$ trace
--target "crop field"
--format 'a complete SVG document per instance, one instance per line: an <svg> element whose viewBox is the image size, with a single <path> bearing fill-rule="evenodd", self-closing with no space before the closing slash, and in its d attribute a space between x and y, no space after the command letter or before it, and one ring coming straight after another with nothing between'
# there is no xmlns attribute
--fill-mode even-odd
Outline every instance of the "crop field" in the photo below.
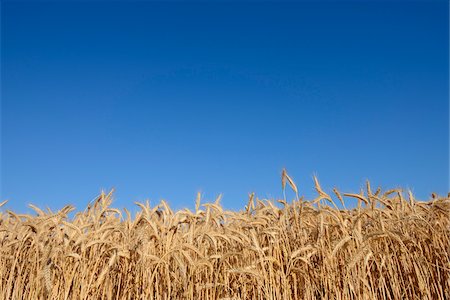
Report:
<svg viewBox="0 0 450 300"><path fill-rule="evenodd" d="M227 211L222 208L219 197L214 203L203 203L199 194L194 211L186 209L174 212L164 200L158 206L151 206L147 203L135 203L141 208L134 217L126 210L111 208L112 193L103 193L84 210L68 217L74 208L68 205L57 212L44 211L30 204L36 213L24 215L0 209L0 299L450 299L450 197L434 195L427 201L418 201L411 193L397 189L386 191L372 189L369 183L359 194L347 194L336 191L326 193L315 178L317 198L309 200L299 196L297 188L291 178L283 171L282 180L283 190L292 189L296 195L295 199L259 200L252 193L242 211ZM344 206L346 198L356 200L358 204L350 209Z"/></svg>

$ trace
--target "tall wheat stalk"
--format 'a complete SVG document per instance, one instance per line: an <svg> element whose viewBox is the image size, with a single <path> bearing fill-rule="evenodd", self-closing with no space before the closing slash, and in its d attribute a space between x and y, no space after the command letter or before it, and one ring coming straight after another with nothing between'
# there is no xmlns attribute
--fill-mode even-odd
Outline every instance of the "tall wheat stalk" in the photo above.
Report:
<svg viewBox="0 0 450 300"><path fill-rule="evenodd" d="M103 193L84 211L71 218L66 217L73 208L69 205L57 212L46 212L34 206L35 215L20 215L10 211L0 212L0 299L446 299L450 299L450 198L436 195L429 201L419 201L409 192L407 199L400 190L373 192L367 182L366 191L358 194L333 191L341 204L340 206L324 191L315 177L314 182L318 196L310 201L302 199L292 178L283 169L282 178L283 192L287 184L295 191L295 199L289 203L284 199L277 201L261 200L251 193L246 208L241 211L227 211L220 206L220 196L214 203L202 203L200 193L196 199L195 212L185 209L174 213L165 201L152 208L149 203L137 203L141 210L133 218L128 212L111 208L112 193ZM358 200L358 208L345 209L343 196Z"/></svg>

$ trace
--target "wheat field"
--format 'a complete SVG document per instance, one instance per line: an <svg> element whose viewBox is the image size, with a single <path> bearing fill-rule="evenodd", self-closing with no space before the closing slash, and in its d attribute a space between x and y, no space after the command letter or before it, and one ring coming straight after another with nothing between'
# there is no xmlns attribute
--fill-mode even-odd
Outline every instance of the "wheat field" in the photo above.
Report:
<svg viewBox="0 0 450 300"><path fill-rule="evenodd" d="M153 207L146 203L135 203L141 208L134 218L127 210L119 210L111 207L112 193L103 193L83 211L67 217L74 207L68 205L57 212L44 211L30 204L35 213L24 215L0 210L0 299L306 299L450 299L450 198L435 195L428 201L419 201L410 193L395 189L384 192L379 189L372 191L369 183L360 194L342 194L333 189L332 197L322 190L318 181L314 178L318 197L309 201L300 196L294 182L284 170L282 176L282 189L292 189L296 195L294 200L263 201L250 194L246 207L240 211L227 211L222 208L219 197L214 203L202 203L199 193L194 212L187 209L174 212L165 201ZM350 209L344 207L346 197L357 199L358 206Z"/></svg>

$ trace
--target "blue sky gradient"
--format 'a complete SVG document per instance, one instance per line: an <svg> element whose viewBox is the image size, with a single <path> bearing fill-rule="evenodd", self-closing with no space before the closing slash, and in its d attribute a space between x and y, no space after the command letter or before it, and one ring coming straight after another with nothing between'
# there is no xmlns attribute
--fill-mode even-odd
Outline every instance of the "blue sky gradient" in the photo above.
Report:
<svg viewBox="0 0 450 300"><path fill-rule="evenodd" d="M149 199L155 204L164 197L174 208L192 207L196 192L201 190L206 200L213 200L221 192L225 208L238 209L246 204L248 193L253 191L261 198L281 197L280 172L284 166L297 183L301 194L314 197L313 173L318 176L325 190L337 187L347 192L358 192L368 178L374 186L411 188L418 197L427 200L431 192L446 194L449 190L449 73L448 1L319 2L213 2L49 2L5 1L1 8L2 134L1 199L9 199L8 208L25 212L28 202L56 209L70 202L81 210L102 189L117 188L115 206L131 208L134 202Z"/></svg>

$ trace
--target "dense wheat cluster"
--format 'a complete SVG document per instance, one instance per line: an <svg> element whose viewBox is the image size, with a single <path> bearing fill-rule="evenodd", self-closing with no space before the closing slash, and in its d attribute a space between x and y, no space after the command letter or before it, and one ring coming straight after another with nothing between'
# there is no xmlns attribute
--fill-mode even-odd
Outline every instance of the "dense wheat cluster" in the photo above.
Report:
<svg viewBox="0 0 450 300"><path fill-rule="evenodd" d="M340 194L336 189L334 197L342 203L338 207L329 195L324 192L316 180L317 198L309 201L297 196L292 202L258 200L252 194L244 210L237 212L223 210L218 199L213 203L203 203L198 197L195 211L184 210L173 212L163 200L157 207L138 203L140 211L133 219L126 210L120 211L110 207L112 194L102 194L85 210L68 219L72 207L68 206L55 213L43 211L32 205L37 215L19 215L9 211L0 214L0 299L450 299L450 220L450 198L436 196L428 202L416 201L410 193L405 195L399 190L372 192L369 184L361 194ZM343 197L357 198L358 206L352 209L342 209ZM283 172L283 189L288 183L298 196L296 184Z"/></svg>

